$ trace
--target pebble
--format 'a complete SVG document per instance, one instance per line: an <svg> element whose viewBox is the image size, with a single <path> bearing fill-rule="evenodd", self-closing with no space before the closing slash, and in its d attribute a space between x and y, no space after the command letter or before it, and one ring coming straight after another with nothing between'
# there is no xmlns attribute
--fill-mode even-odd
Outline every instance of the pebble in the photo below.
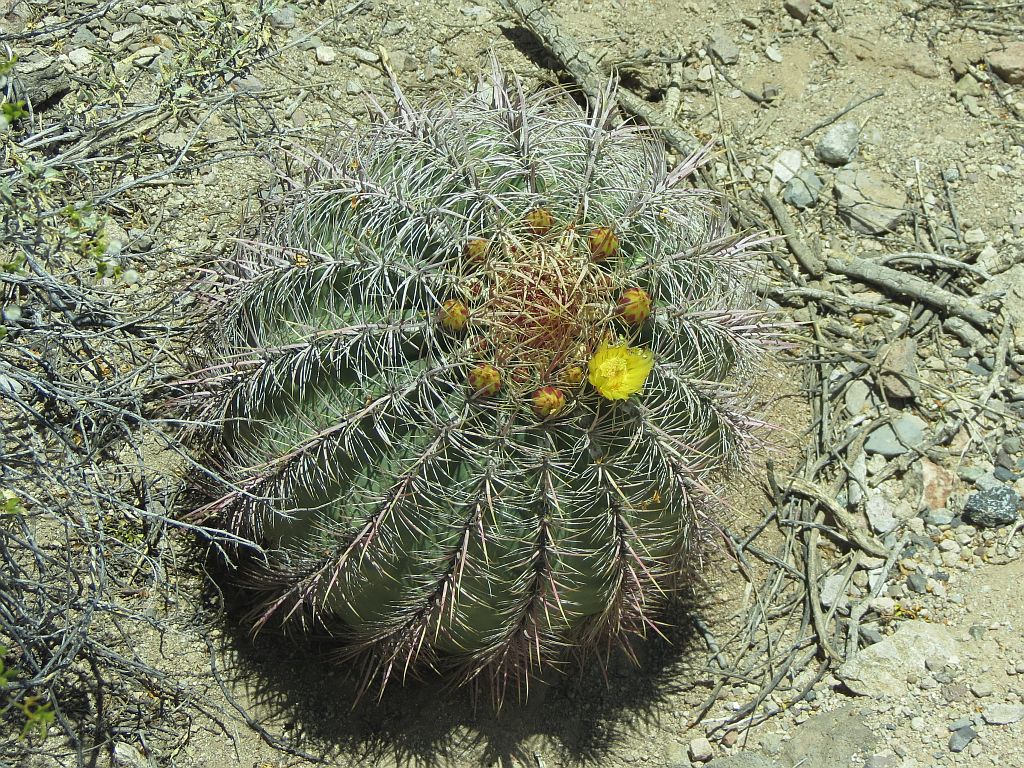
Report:
<svg viewBox="0 0 1024 768"><path fill-rule="evenodd" d="M1012 704L1003 704L992 705L984 709L982 713L982 717L987 724L994 725L1005 725L1015 723L1024 719L1024 705Z"/></svg>
<svg viewBox="0 0 1024 768"><path fill-rule="evenodd" d="M999 49L988 53L986 57L990 69L1008 84L1024 84L1024 41L1007 42Z"/></svg>
<svg viewBox="0 0 1024 768"><path fill-rule="evenodd" d="M887 533L897 528L899 522L895 516L892 502L878 489L870 489L865 506L865 513L873 530L877 533L882 534Z"/></svg>
<svg viewBox="0 0 1024 768"><path fill-rule="evenodd" d="M811 14L813 6L811 0L784 0L783 6L787 13L793 18L803 22L807 21Z"/></svg>
<svg viewBox="0 0 1024 768"><path fill-rule="evenodd" d="M978 698L983 698L991 696L994 694L994 687L991 681L987 680L978 680L971 683L970 688L973 695Z"/></svg>
<svg viewBox="0 0 1024 768"><path fill-rule="evenodd" d="M461 8L461 13L477 24L483 24L493 20L493 15L489 9L479 5L475 5Z"/></svg>
<svg viewBox="0 0 1024 768"><path fill-rule="evenodd" d="M870 387L864 380L858 379L851 382L846 389L844 396L845 407L848 413L852 416L857 416L864 412L868 407L868 399L871 393Z"/></svg>
<svg viewBox="0 0 1024 768"><path fill-rule="evenodd" d="M814 207L817 203L824 185L820 177L809 168L803 168L792 178L786 183L783 189L783 201L800 209Z"/></svg>
<svg viewBox="0 0 1024 768"><path fill-rule="evenodd" d="M54 57L42 55L34 55L19 60L17 67L18 76L13 82L16 97L30 102L36 110L54 105L70 91L71 83L64 69Z"/></svg>
<svg viewBox="0 0 1024 768"><path fill-rule="evenodd" d="M318 63L324 65L332 64L337 59L337 53L333 47L325 45L315 47L315 56Z"/></svg>
<svg viewBox="0 0 1024 768"><path fill-rule="evenodd" d="M356 95L362 92L363 88L361 82L357 79L349 79L346 83L345 89L347 94L352 95Z"/></svg>
<svg viewBox="0 0 1024 768"><path fill-rule="evenodd" d="M1018 509L1021 503L1021 497L1009 486L1000 484L994 487L970 494L964 507L964 517L975 526L982 527L998 527L1012 523L1017 519Z"/></svg>
<svg viewBox="0 0 1024 768"><path fill-rule="evenodd" d="M765 49L765 56L771 61L777 63L782 63L783 59L783 55L780 49L775 45L768 45Z"/></svg>
<svg viewBox="0 0 1024 768"><path fill-rule="evenodd" d="M290 5L285 5L278 8L270 14L269 21L272 28L280 30L288 30L294 28L297 22L297 17L295 8Z"/></svg>
<svg viewBox="0 0 1024 768"><path fill-rule="evenodd" d="M889 424L882 425L871 433L864 445L865 451L878 454L887 457L895 457L907 452L911 448L921 444L924 439L924 433L927 423L922 419L914 414L904 414Z"/></svg>
<svg viewBox="0 0 1024 768"><path fill-rule="evenodd" d="M92 62L93 58L91 53L86 47L81 47L71 50L68 54L68 58L71 64L78 68L86 67Z"/></svg>
<svg viewBox="0 0 1024 768"><path fill-rule="evenodd" d="M863 234L876 235L892 231L907 218L907 197L903 190L886 184L873 173L865 170L842 169L837 174L834 189L839 216L850 228Z"/></svg>
<svg viewBox="0 0 1024 768"><path fill-rule="evenodd" d="M900 400L916 399L920 394L921 386L917 364L917 342L911 337L902 337L882 347L879 357L881 369L879 383L884 393L890 398Z"/></svg>
<svg viewBox="0 0 1024 768"><path fill-rule="evenodd" d="M688 752L691 760L702 763L709 762L713 756L713 749L709 740L705 737L699 737L689 741Z"/></svg>
<svg viewBox="0 0 1024 768"><path fill-rule="evenodd" d="M829 128L815 147L815 154L817 158L828 165L837 166L845 165L857 157L860 128L856 121L844 121L835 124Z"/></svg>
<svg viewBox="0 0 1024 768"><path fill-rule="evenodd" d="M951 752L958 753L964 750L978 735L976 730L972 726L968 725L955 730L950 736L948 742L948 748Z"/></svg>
<svg viewBox="0 0 1024 768"><path fill-rule="evenodd" d="M955 473L923 457L914 470L915 476L919 478L921 501L928 509L930 513L940 510L944 510L951 494L958 484L958 479ZM951 519L952 515L945 513ZM948 518L944 524L948 524Z"/></svg>
<svg viewBox="0 0 1024 768"><path fill-rule="evenodd" d="M827 577L823 580L819 594L822 605L826 608L830 608L835 605L839 604L841 606L848 604L848 600L843 590L845 585L846 579L842 574L835 574Z"/></svg>
<svg viewBox="0 0 1024 768"><path fill-rule="evenodd" d="M718 59L725 64L734 64L739 60L740 50L727 32L721 28L716 28L711 34L708 41L708 50Z"/></svg>

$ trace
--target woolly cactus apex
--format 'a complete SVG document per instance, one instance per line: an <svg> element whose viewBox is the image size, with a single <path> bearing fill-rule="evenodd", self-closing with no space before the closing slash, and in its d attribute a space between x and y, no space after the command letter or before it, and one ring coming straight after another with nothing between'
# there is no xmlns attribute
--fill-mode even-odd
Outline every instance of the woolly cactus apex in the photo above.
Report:
<svg viewBox="0 0 1024 768"><path fill-rule="evenodd" d="M365 660L367 681L381 684L428 667L453 673L455 681L490 680L499 696L570 649L598 652L646 632L683 571L701 512L703 479L738 456L746 431L724 380L739 381L748 370L735 368L767 336L745 288L757 240L728 236L722 203L713 193L682 184L698 158L668 172L664 150L652 134L629 124L612 127L612 93L586 111L558 90L529 95L498 72L488 95L412 109L400 98L401 110L355 137L336 161L322 161L258 239L239 251L244 274L214 318L209 364L194 395L195 417L216 425L213 456L226 481L220 495L203 509L231 532L254 539L265 550L238 574L252 594L254 627L282 624L331 632L345 655Z"/></svg>

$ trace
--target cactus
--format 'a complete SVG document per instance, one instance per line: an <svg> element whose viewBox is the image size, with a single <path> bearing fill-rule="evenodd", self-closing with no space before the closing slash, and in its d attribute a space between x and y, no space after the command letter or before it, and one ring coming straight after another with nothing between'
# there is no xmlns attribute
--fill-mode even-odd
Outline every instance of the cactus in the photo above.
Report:
<svg viewBox="0 0 1024 768"><path fill-rule="evenodd" d="M412 109L399 92L398 116L378 120L330 161L318 157L254 242L245 243L209 323L206 362L192 392L192 417L211 426L212 458L225 484L202 512L263 548L242 567L254 629L277 624L331 634L343 657L365 660L365 680L380 683L431 668L453 675L454 682L491 681L498 692L521 684L569 650L599 653L647 632L689 565L710 473L740 457L750 422L736 406L730 381L767 335L748 288L756 238L729 236L723 202L714 193L683 184L701 158L692 158L669 173L663 146L642 127L613 124L613 93L584 111L562 90L526 94L521 83L496 70L489 86L459 100Z"/></svg>

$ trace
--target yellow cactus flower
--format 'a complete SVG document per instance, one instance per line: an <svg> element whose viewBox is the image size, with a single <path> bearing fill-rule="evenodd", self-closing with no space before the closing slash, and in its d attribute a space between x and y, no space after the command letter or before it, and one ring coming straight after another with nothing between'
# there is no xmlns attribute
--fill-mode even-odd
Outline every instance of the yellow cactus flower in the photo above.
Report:
<svg viewBox="0 0 1024 768"><path fill-rule="evenodd" d="M653 355L649 350L630 348L626 344L612 345L603 342L588 363L589 381L602 396L610 400L622 400L641 390L653 366Z"/></svg>

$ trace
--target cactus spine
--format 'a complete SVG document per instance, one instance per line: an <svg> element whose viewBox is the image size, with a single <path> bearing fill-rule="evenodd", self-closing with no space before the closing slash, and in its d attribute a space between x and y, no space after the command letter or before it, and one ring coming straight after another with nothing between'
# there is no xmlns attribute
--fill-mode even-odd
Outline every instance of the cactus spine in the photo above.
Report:
<svg viewBox="0 0 1024 768"><path fill-rule="evenodd" d="M728 236L720 199L683 183L697 160L668 172L663 148L646 130L612 123L612 94L586 112L559 90L531 95L498 71L487 93L413 110L400 98L400 112L358 136L335 161L321 160L256 243L240 248L241 279L211 321L210 358L193 396L195 416L213 426L214 457L227 484L207 507L227 529L261 543L266 555L247 566L243 577L254 595L253 625L279 623L330 630L346 653L367 660L367 679L381 683L427 666L455 672L457 682L489 678L501 692L570 649L599 650L644 632L683 570L691 550L706 474L737 457L745 425L722 382L764 335L744 288L754 240Z"/></svg>

